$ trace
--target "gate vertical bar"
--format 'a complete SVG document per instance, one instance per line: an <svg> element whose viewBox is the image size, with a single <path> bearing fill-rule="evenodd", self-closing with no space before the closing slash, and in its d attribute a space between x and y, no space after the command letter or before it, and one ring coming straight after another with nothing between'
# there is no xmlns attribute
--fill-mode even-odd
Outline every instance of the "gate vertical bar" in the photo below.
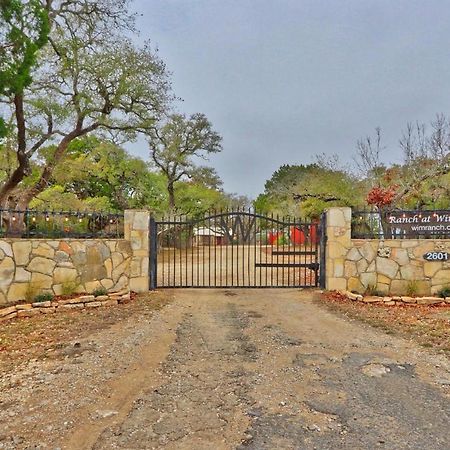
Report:
<svg viewBox="0 0 450 450"><path fill-rule="evenodd" d="M322 289L326 289L326 247L327 239L326 228L327 224L326 217L326 213L324 212L321 217L320 224L320 263L319 268L320 272L319 281L319 285Z"/></svg>
<svg viewBox="0 0 450 450"><path fill-rule="evenodd" d="M254 231L254 237L253 266L250 267L253 267L253 284L255 288L257 286L256 282L257 276L257 270L256 266L257 260L256 254L257 236L257 222L258 220L255 215L254 226L255 230ZM256 213L255 210L254 213Z"/></svg>
<svg viewBox="0 0 450 450"><path fill-rule="evenodd" d="M172 247L172 237L173 229L171 229L172 225L173 224L169 224L167 229L166 232L166 239L165 237L167 248L167 273L168 271L167 278L167 285L164 286L170 286L171 284L171 267L172 261L171 263ZM164 217L163 220L165 220Z"/></svg>
<svg viewBox="0 0 450 450"><path fill-rule="evenodd" d="M226 215L226 220L224 220L225 225L227 232L227 242L225 254L225 270L226 278L225 285L228 286L228 256L229 236L229 232L228 215Z"/></svg>
<svg viewBox="0 0 450 450"><path fill-rule="evenodd" d="M187 287L189 286L188 269L188 250L190 249L191 241L191 230L189 222L186 216L186 225L185 223L186 230L185 255L184 263L185 267L185 283Z"/></svg>
<svg viewBox="0 0 450 450"><path fill-rule="evenodd" d="M183 288L183 269L182 265L183 247L183 217L180 213L179 220L179 238L178 242L179 258L179 269L180 279L179 286ZM175 282L176 284L176 279Z"/></svg>
<svg viewBox="0 0 450 450"><path fill-rule="evenodd" d="M197 239L194 226L194 222L190 225L191 233L191 252L190 250L191 256L191 287L195 286L194 285L194 260L195 246L197 243Z"/></svg>
<svg viewBox="0 0 450 450"><path fill-rule="evenodd" d="M306 223L303 221L306 220L302 218L300 223L299 225L304 237L304 242L302 246L303 255L300 255L300 261L304 266L304 267L300 269L301 273L302 276L303 274L303 279L301 279L300 284L302 286L306 286L307 284L307 279L312 277L311 276L306 266L307 260L307 256L306 252L308 251L308 238L307 234L308 230Z"/></svg>
<svg viewBox="0 0 450 450"><path fill-rule="evenodd" d="M215 245L215 241L216 237L211 225L211 218L209 215L208 220L208 232L210 235L208 242L208 287L211 287L211 237L214 245Z"/></svg>
<svg viewBox="0 0 450 450"><path fill-rule="evenodd" d="M223 231L223 223L219 228L221 231L222 236L221 245L219 249L220 256L219 271L219 286L222 287L223 285L223 246L225 245L226 241L226 234L224 229ZM224 219L221 215L220 219L218 218L219 224ZM222 210L218 210L218 214L222 214Z"/></svg>
<svg viewBox="0 0 450 450"><path fill-rule="evenodd" d="M274 284L273 277L273 267L274 263L273 259L274 241L274 222L273 211L271 214L271 221L270 225L272 230L272 234L270 250L271 255L270 268L270 286L273 287L273 282Z"/></svg>
<svg viewBox="0 0 450 450"><path fill-rule="evenodd" d="M155 290L157 287L157 250L158 246L157 241L157 225L155 219L152 217L150 217L149 228L149 241L150 239L149 245L150 253L149 270L150 286L150 290Z"/></svg>
<svg viewBox="0 0 450 450"><path fill-rule="evenodd" d="M307 244L306 252L310 253L310 255L305 255L305 264L311 263L315 257L312 255L313 249L313 245L314 245L312 237L313 230L313 226L312 222L309 223L305 225L305 232L307 236ZM316 269L314 268L309 271L309 277L307 280L305 277L305 285L314 286L316 282L318 273ZM312 276L314 276L314 283L313 285Z"/></svg>
<svg viewBox="0 0 450 450"><path fill-rule="evenodd" d="M245 214L242 214L242 221L241 234L243 234L240 239L240 246L242 249L242 278L241 285L245 287L245 230L245 222L246 217ZM244 208L242 208L242 212L245 213ZM239 284L239 279L238 281L238 286ZM239 273L239 268L238 271Z"/></svg>
<svg viewBox="0 0 450 450"><path fill-rule="evenodd" d="M296 226L295 217L291 220L293 224L292 230L293 228L293 263L294 265L292 273L292 284L293 285L289 284L291 286L295 286L297 277L296 278L297 271L295 267L296 261L297 261L296 254L297 248L296 250L297 238L297 230Z"/></svg>
<svg viewBox="0 0 450 450"><path fill-rule="evenodd" d="M231 222L233 229L231 237L231 286L234 286L234 226L233 217L235 216L230 216L232 217Z"/></svg>
<svg viewBox="0 0 450 450"><path fill-rule="evenodd" d="M161 257L162 267L162 278L161 276L162 282L162 286L164 286L166 282L165 279L165 234L163 231L161 238L160 249L161 247L161 253L162 259Z"/></svg>
<svg viewBox="0 0 450 450"><path fill-rule="evenodd" d="M174 233L172 241L173 255L173 265L172 269L173 269L171 284L171 287L176 287L176 252L177 242L179 230L177 227L176 215L174 215Z"/></svg>
<svg viewBox="0 0 450 450"><path fill-rule="evenodd" d="M318 244L319 232L319 228L318 224L314 222L314 223L311 224L311 229L312 235L314 238L314 243L311 244L311 251L314 251L314 255L312 259L311 257L311 263L313 259L314 260L315 268L315 275L314 286L318 288L320 281L320 267L318 258L319 252L318 253L319 248Z"/></svg>
<svg viewBox="0 0 450 450"><path fill-rule="evenodd" d="M269 236L267 228L267 220L265 220L266 228L266 233L265 248L266 252L265 253L265 257L264 262L267 263L268 263L268 258L267 254L268 248ZM264 272L265 272L265 286L267 286L268 280L268 270L266 265Z"/></svg>

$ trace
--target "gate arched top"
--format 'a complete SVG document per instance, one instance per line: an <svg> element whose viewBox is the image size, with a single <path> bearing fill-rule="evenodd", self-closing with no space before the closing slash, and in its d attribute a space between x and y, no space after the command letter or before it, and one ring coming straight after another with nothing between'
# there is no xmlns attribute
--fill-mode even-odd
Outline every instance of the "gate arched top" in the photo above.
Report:
<svg viewBox="0 0 450 450"><path fill-rule="evenodd" d="M289 217L287 222L285 218L280 219L279 217L268 216L260 214L261 213L242 211L226 211L224 212L219 212L195 218L186 218L182 221L182 215L179 216L180 220L176 220L176 216L170 220L162 219L157 222L161 224L168 224L193 225L203 222L222 218L240 216L245 216L266 221L269 221L275 224L283 226L292 226L311 225L311 223L303 220Z"/></svg>

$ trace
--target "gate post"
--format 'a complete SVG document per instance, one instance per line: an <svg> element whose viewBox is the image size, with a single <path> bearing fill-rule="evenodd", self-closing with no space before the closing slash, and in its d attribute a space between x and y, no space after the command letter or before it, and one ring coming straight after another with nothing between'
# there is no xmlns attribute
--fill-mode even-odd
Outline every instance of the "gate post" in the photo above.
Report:
<svg viewBox="0 0 450 450"><path fill-rule="evenodd" d="M149 225L150 229L149 239L150 239L149 245L150 249L149 268L149 272L150 290L156 290L157 286L157 246L158 248L157 241L157 224L154 218L150 217Z"/></svg>
<svg viewBox="0 0 450 450"><path fill-rule="evenodd" d="M130 242L132 253L132 257L130 267L130 273L129 286L130 290L139 293L148 292L149 288L149 220L150 214L148 210L126 210L124 213L124 238Z"/></svg>
<svg viewBox="0 0 450 450"><path fill-rule="evenodd" d="M326 286L326 261L327 257L326 253L327 243L327 215L324 211L321 216L320 223L320 256L319 271L320 269L319 276L319 287L325 290Z"/></svg>
<svg viewBox="0 0 450 450"><path fill-rule="evenodd" d="M326 264L325 269L326 273L325 288L328 290L335 290L339 291L347 289L347 280L345 277L345 258L349 249L351 248L351 227L352 211L350 207L334 207L326 210L326 232L327 236L326 255Z"/></svg>

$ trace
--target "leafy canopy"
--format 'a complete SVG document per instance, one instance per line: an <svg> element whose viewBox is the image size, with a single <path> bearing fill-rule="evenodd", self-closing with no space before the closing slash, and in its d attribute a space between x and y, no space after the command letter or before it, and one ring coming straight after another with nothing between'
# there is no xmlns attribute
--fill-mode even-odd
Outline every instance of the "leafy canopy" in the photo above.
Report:
<svg viewBox="0 0 450 450"><path fill-rule="evenodd" d="M221 144L222 138L217 132L213 130L212 125L203 113L192 114L189 118L181 114L170 115L169 120L151 129L148 134L151 160L154 166L164 174L167 180L167 187L169 198L169 207L173 209L175 205L175 197L174 186L176 182L186 178L194 178L206 180L211 184L218 184L217 174L211 168L199 168L195 160L199 158L207 159L209 154L220 152L222 148Z"/></svg>
<svg viewBox="0 0 450 450"><path fill-rule="evenodd" d="M118 142L136 139L137 133L145 133L158 122L166 112L172 99L170 81L164 63L150 45L136 46L129 37L134 28L133 15L129 13L129 0L0 0L2 14L7 20L0 24L1 52L0 56L2 79L0 94L5 120L8 125L8 147L15 147L17 164L0 186L0 205L21 208L26 207L30 201L48 187L53 171L62 162L70 144L74 139L94 134L103 139L113 139ZM42 148L54 146L53 158L47 158L45 165L40 165L40 175L30 187L26 180L33 171L33 161ZM16 77L18 71L22 76Z"/></svg>
<svg viewBox="0 0 450 450"><path fill-rule="evenodd" d="M50 29L48 12L39 0L30 0L26 1L16 0L0 0L0 95L11 96L21 92L32 83L31 72L37 61L37 53L47 42ZM0 138L6 136L7 130L4 118L0 116Z"/></svg>
<svg viewBox="0 0 450 450"><path fill-rule="evenodd" d="M0 0L0 40L1 44L0 51L0 94L11 95L22 91L32 83L31 70L36 64L38 51L47 43L50 29L48 12L39 0L30 0L26 1L16 0Z"/></svg>
<svg viewBox="0 0 450 450"><path fill-rule="evenodd" d="M324 167L314 164L308 165L282 165L265 184L264 193L259 196L254 203L255 208L261 212L302 217L316 218L329 206L351 206L362 202L361 195L355 187L357 183L356 179L343 171Z"/></svg>

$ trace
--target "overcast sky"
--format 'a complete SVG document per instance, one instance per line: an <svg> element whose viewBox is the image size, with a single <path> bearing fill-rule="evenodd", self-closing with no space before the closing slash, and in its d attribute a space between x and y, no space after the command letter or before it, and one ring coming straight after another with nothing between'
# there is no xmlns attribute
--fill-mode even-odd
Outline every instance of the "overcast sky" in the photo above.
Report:
<svg viewBox="0 0 450 450"><path fill-rule="evenodd" d="M450 95L450 2L445 0L135 0L135 5L141 16L138 23L142 39L150 39L173 74L174 93L185 100L177 106L179 110L187 113L204 112L223 137L224 151L210 160L223 179L226 191L255 196L263 190L265 180L282 164L311 163L317 153L338 153L346 160L350 160L357 138L370 133L378 126L382 128L388 150L385 158L393 162L401 157L396 143L407 121L429 121L439 112L448 113ZM133 145L132 150L144 157L148 157L145 145Z"/></svg>

